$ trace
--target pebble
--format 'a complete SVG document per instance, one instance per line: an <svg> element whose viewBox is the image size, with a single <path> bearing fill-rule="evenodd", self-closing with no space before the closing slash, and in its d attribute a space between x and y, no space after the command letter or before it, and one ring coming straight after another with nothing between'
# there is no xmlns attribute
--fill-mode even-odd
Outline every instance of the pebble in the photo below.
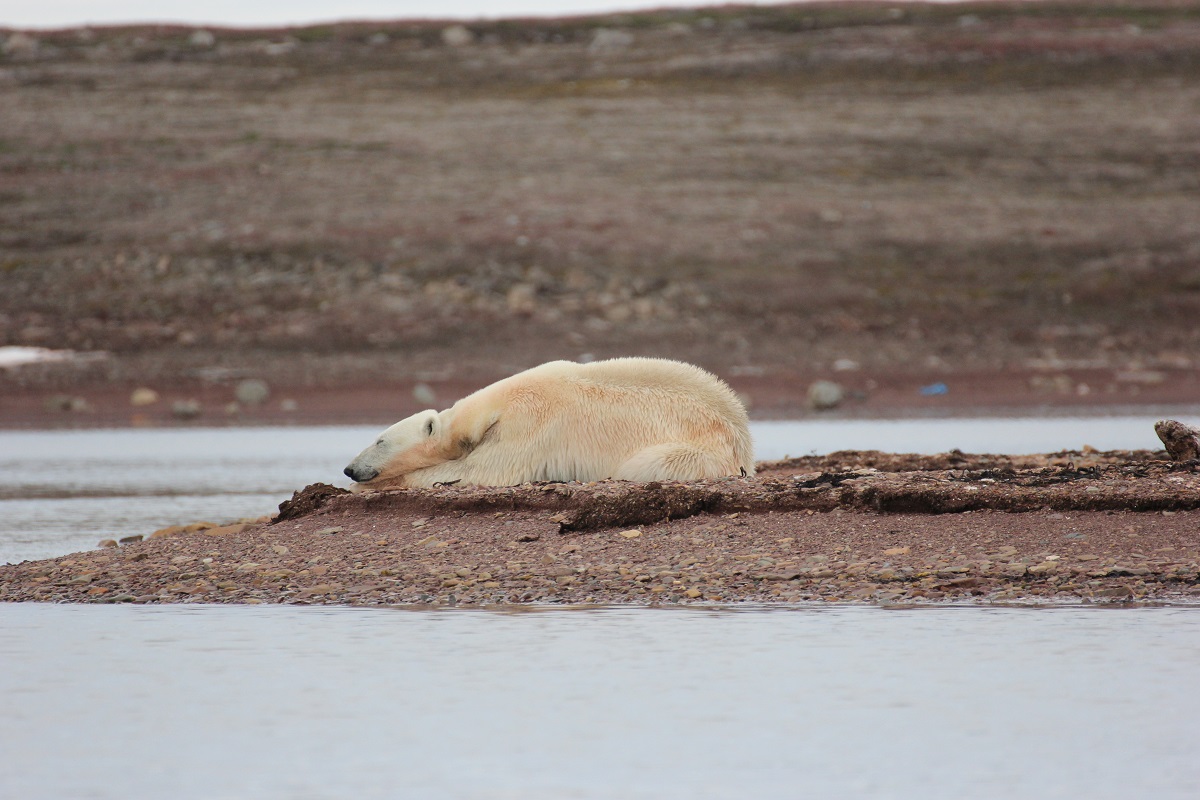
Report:
<svg viewBox="0 0 1200 800"><path fill-rule="evenodd" d="M238 534L247 529L250 525L246 523L239 523L232 525L220 526L209 528L203 530L204 535L209 536L224 536Z"/></svg>
<svg viewBox="0 0 1200 800"><path fill-rule="evenodd" d="M842 386L832 381L824 380L818 380L810 385L807 392L807 401L810 408L819 411L834 409L842 403L845 397L845 392Z"/></svg>
<svg viewBox="0 0 1200 800"><path fill-rule="evenodd" d="M137 407L142 407L152 405L158 402L160 398L158 393L154 390L146 387L139 387L132 392L130 398L130 405Z"/></svg>
<svg viewBox="0 0 1200 800"><path fill-rule="evenodd" d="M99 542L97 546L101 548L114 548L118 547L118 541L111 539L104 539Z"/></svg>
<svg viewBox="0 0 1200 800"><path fill-rule="evenodd" d="M634 539L642 536L642 531L639 529L630 529L618 532L618 535L627 539Z"/></svg>
<svg viewBox="0 0 1200 800"><path fill-rule="evenodd" d="M444 44L453 47L464 47L472 44L475 40L475 35L464 25L459 24L449 26L443 29L441 33L441 38Z"/></svg>
<svg viewBox="0 0 1200 800"><path fill-rule="evenodd" d="M143 535L139 534L123 537L119 539L119 544L130 544L139 542L143 541Z"/></svg>
<svg viewBox="0 0 1200 800"><path fill-rule="evenodd" d="M203 410L202 405L198 400L192 399L174 401L171 407L171 412L174 417L181 420L189 420L194 419L200 416Z"/></svg>
<svg viewBox="0 0 1200 800"><path fill-rule="evenodd" d="M344 531L344 526L334 526L315 531L314 535L321 536L319 535L324 535L340 533Z"/></svg>
<svg viewBox="0 0 1200 800"><path fill-rule="evenodd" d="M235 389L235 396L238 403L249 406L255 406L260 405L270 397L270 390L266 382L260 379L247 379L238 383Z"/></svg>
<svg viewBox="0 0 1200 800"><path fill-rule="evenodd" d="M432 408L436 406L438 397L436 393L427 383L417 383L412 390L412 395L416 401L426 407Z"/></svg>

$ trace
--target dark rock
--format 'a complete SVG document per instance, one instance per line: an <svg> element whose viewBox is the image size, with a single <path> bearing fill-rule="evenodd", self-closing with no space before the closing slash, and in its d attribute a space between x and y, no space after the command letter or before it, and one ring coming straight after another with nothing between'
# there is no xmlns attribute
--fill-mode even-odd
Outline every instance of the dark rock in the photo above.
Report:
<svg viewBox="0 0 1200 800"><path fill-rule="evenodd" d="M1175 420L1162 420L1154 424L1154 428L1157 435L1162 442L1168 454L1174 461L1181 462L1200 459L1200 429L1185 424Z"/></svg>
<svg viewBox="0 0 1200 800"><path fill-rule="evenodd" d="M314 513L325 505L330 498L350 493L347 490L324 483L318 483L307 486L303 490L294 493L292 498L283 502L279 506L279 513L274 521L276 523L287 520L296 519Z"/></svg>

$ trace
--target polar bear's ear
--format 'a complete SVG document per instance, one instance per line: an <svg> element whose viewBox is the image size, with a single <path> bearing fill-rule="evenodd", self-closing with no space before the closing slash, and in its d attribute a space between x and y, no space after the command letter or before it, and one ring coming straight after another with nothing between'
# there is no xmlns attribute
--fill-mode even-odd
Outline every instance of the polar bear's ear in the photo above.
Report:
<svg viewBox="0 0 1200 800"><path fill-rule="evenodd" d="M423 428L423 432L426 437L435 437L440 431L440 418L438 414L432 413L427 418Z"/></svg>

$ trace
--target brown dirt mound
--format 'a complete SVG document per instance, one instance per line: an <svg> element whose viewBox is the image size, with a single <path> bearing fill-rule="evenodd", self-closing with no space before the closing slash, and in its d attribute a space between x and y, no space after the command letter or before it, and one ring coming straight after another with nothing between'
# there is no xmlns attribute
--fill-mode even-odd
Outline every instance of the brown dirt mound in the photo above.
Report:
<svg viewBox="0 0 1200 800"><path fill-rule="evenodd" d="M1200 508L1200 476L1197 464L1137 459L1133 453L1098 453L1091 456L1092 466L1079 466L1063 454L1029 457L1028 463L1054 463L1068 458L1066 466L1017 467L1019 459L958 454L931 456L892 456L890 461L867 454L864 459L827 457L777 462L755 479L636 483L620 482L530 484L513 487L447 487L436 489L409 489L353 495L318 484L299 493L296 498L315 497L316 505L286 503L290 520L327 508L385 517L394 513L463 514L504 511L552 511L562 533L657 523L711 513L768 513L845 510L883 513L942 514L984 510L1013 512L1052 511L1180 511ZM787 475L789 464L806 469L816 463L831 466L831 470ZM847 465L862 461L882 463L896 471ZM948 462L960 465L952 470L941 467Z"/></svg>
<svg viewBox="0 0 1200 800"><path fill-rule="evenodd" d="M274 522L278 522L298 518L312 514L322 508L330 498L350 493L344 489L323 483L318 483L307 486L302 490L294 493L292 498L281 503Z"/></svg>

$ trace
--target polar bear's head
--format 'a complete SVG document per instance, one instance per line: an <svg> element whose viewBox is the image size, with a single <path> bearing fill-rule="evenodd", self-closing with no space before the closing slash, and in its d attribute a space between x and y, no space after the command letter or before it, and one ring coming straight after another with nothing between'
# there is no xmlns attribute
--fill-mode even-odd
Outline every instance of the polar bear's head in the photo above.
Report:
<svg viewBox="0 0 1200 800"><path fill-rule="evenodd" d="M400 479L411 472L445 462L449 459L442 438L443 423L438 411L426 410L398 422L384 431L373 444L361 452L344 470L344 474L363 486L355 488L365 488L383 485L402 483Z"/></svg>

